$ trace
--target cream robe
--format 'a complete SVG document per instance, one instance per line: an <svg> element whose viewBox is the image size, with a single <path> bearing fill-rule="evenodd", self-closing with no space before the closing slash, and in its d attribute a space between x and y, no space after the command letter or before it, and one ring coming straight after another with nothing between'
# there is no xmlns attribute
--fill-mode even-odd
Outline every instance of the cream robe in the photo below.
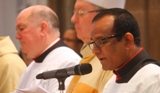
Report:
<svg viewBox="0 0 160 93"><path fill-rule="evenodd" d="M19 57L18 52L16 48L11 40L9 36L5 37L0 37L0 93L7 93L11 92L15 90L19 81L20 77L24 70L25 70L26 66L22 59Z"/></svg>

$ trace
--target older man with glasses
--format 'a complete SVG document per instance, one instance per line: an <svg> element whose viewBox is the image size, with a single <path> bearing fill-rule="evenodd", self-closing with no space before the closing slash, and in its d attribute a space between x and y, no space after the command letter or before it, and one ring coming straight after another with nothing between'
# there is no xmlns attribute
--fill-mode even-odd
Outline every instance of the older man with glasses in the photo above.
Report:
<svg viewBox="0 0 160 93"><path fill-rule="evenodd" d="M77 33L77 37L83 41L84 43L84 44L81 49L81 53L83 57L83 58L80 63L89 63L91 64L93 69L91 73L87 75L81 76L75 76L69 86L67 90L67 93L101 93L104 87L104 86L113 74L113 72L109 71L104 71L102 68L100 63L98 59L92 52L87 45L90 41L90 33L92 25L92 19L98 14L100 10L117 7L122 8L124 8L125 4L125 0L76 0L76 2L74 8L74 14L71 19L71 21L75 24L75 28Z"/></svg>

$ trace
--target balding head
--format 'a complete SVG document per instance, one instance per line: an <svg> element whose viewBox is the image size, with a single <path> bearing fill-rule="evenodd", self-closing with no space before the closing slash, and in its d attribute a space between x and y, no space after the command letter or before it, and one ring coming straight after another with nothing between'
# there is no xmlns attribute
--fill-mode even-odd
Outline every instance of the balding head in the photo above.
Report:
<svg viewBox="0 0 160 93"><path fill-rule="evenodd" d="M59 20L56 14L53 10L46 6L40 5L34 5L36 6L31 6L21 11L18 16L16 22L16 28L17 32L16 37L20 42L22 46L22 51L33 58L34 58L44 51L49 45L60 37L59 26ZM39 48L36 47L39 46Z"/></svg>
<svg viewBox="0 0 160 93"><path fill-rule="evenodd" d="M34 5L36 6L31 6L27 8L20 12L20 13L17 18L20 16L26 14L24 15L28 16L28 21L30 21L34 23L39 23L41 21L45 21L49 24L50 24L51 27L55 28L59 28L59 21L58 17L54 11L48 7L47 6L39 5Z"/></svg>

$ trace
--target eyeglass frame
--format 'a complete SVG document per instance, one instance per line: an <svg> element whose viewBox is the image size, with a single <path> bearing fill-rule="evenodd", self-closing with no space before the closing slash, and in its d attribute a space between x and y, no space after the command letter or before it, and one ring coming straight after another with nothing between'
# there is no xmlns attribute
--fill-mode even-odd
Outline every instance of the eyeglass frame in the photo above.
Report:
<svg viewBox="0 0 160 93"><path fill-rule="evenodd" d="M102 9L98 10L93 10L89 11L81 10L74 10L73 13L78 15L79 16L80 16L84 15L88 13L97 12L104 11L106 9Z"/></svg>
<svg viewBox="0 0 160 93"><path fill-rule="evenodd" d="M94 46L95 46L99 48L103 47L105 43L105 41L106 41L111 38L119 37L121 35L112 35L110 36L109 36L102 38L98 40L93 41L89 43L88 42L88 46L89 46L92 51ZM99 44L96 43L96 41L99 41Z"/></svg>

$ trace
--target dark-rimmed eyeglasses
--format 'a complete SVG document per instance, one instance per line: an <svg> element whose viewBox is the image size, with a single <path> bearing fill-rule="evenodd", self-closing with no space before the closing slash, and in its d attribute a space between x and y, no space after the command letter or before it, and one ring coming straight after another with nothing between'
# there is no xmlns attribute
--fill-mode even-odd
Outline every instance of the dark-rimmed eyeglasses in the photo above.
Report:
<svg viewBox="0 0 160 93"><path fill-rule="evenodd" d="M94 10L90 11L80 10L74 10L74 12L73 13L79 16L81 16L88 13L97 12L103 11L104 9L100 10Z"/></svg>
<svg viewBox="0 0 160 93"><path fill-rule="evenodd" d="M99 47L97 48L101 48L105 43L108 39L120 36L121 35L110 35L112 36L108 36L104 38L97 40L94 41L89 43L88 44L91 50L92 50L94 46Z"/></svg>

